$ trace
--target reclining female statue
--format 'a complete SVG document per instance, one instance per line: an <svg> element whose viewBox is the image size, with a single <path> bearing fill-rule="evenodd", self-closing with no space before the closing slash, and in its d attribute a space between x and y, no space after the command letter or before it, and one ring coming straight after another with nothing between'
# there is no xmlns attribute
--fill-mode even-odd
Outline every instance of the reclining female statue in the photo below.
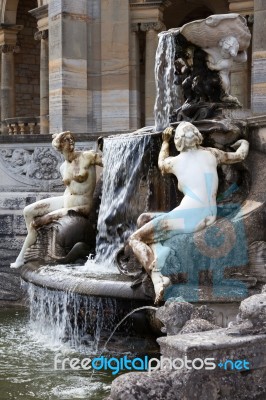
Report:
<svg viewBox="0 0 266 400"><path fill-rule="evenodd" d="M86 216L88 216L92 206L93 196L96 184L96 165L102 166L102 160L100 155L92 150L86 151L75 151L75 141L71 132L67 131L53 135L53 139L52 144L55 149L62 153L65 159L60 168L62 179L66 187L64 194L60 196L44 199L36 202L25 207L24 212L24 216L28 233L22 248L15 262L11 264L10 268L18 268L24 264L24 256L27 249L36 242L37 236L37 228L51 223L66 215L70 209Z"/></svg>
<svg viewBox="0 0 266 400"><path fill-rule="evenodd" d="M169 278L164 276L160 272L170 252L169 248L160 243L178 234L195 232L203 229L213 223L216 219L217 210L216 201L218 182L217 165L222 164L230 164L239 162L245 159L248 153L249 145L246 140L239 140L232 146L237 152L226 152L213 148L204 148L200 146L202 142L202 135L196 127L188 122L181 122L175 132L174 140L176 149L181 153L174 157L169 157L169 143L173 130L170 126L163 131L163 142L159 155L158 164L162 174L171 173L175 175L178 180L178 189L184 193L184 197L178 207L167 213L149 213L141 214L137 222L139 229L129 237L129 244L138 260L151 277L155 291L155 304L163 298L164 290L170 283Z"/></svg>

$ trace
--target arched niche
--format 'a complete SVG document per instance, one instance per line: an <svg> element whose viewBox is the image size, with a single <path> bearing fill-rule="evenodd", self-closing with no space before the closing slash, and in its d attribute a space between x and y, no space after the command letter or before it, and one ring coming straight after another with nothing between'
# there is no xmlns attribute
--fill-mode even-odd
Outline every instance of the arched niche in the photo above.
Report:
<svg viewBox="0 0 266 400"><path fill-rule="evenodd" d="M1 16L1 23L4 24L16 24L17 16L17 11L19 0L0 0ZM36 3L36 7L40 7L49 3L49 0L37 0Z"/></svg>
<svg viewBox="0 0 266 400"><path fill-rule="evenodd" d="M19 0L2 0L1 3L1 23L8 24L16 24L17 7L18 5Z"/></svg>

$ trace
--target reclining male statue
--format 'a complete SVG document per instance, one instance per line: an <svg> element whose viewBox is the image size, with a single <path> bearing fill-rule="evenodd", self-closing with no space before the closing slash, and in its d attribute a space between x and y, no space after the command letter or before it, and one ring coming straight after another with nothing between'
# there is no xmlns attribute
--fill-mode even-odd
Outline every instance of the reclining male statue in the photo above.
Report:
<svg viewBox="0 0 266 400"><path fill-rule="evenodd" d="M163 131L163 142L159 155L158 164L162 174L171 173L175 175L178 180L178 189L184 193L184 197L178 207L167 213L145 213L140 215L137 222L139 229L129 237L129 244L138 260L151 277L155 291L155 304L163 299L164 290L170 283L169 278L162 275L161 271L170 252L169 248L160 243L178 234L195 232L203 229L211 224L216 220L217 212L216 198L218 186L217 165L222 164L232 164L244 160L248 154L249 144L246 140L238 140L232 147L237 152L226 152L213 148L204 148L200 146L203 139L201 134L195 126L188 122L181 122L176 129L174 139L175 145L180 154L174 157L169 157L169 143L173 130L170 126Z"/></svg>
<svg viewBox="0 0 266 400"><path fill-rule="evenodd" d="M75 151L75 141L71 132L67 131L53 135L53 139L52 144L55 149L62 153L65 159L60 168L61 175L66 188L63 195L49 198L38 201L25 207L24 212L24 216L28 233L22 248L15 262L10 265L11 268L20 268L25 262L24 256L28 248L36 242L37 236L37 229L59 219L68 214L68 211L72 210L84 215L88 216L92 207L93 201L93 195L96 184L96 165L102 166L101 155L92 150L86 151Z"/></svg>

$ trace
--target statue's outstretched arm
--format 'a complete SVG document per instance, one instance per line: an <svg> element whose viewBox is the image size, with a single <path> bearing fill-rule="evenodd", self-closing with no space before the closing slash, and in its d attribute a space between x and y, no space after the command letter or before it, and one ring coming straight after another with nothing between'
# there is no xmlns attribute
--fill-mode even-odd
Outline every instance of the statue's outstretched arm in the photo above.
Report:
<svg viewBox="0 0 266 400"><path fill-rule="evenodd" d="M97 165L103 167L102 157L101 154L97 153L95 153L95 156L94 161L95 165Z"/></svg>
<svg viewBox="0 0 266 400"><path fill-rule="evenodd" d="M158 160L158 166L161 171L163 175L167 173L171 173L172 161L173 157L169 157L169 142L171 138L173 130L173 128L171 127L167 127L163 132L162 137L163 141Z"/></svg>
<svg viewBox="0 0 266 400"><path fill-rule="evenodd" d="M86 155L87 158L90 165L97 165L102 167L103 165L102 161L102 157L100 153L98 153L93 150L88 150L90 151L86 151L82 154Z"/></svg>
<svg viewBox="0 0 266 400"><path fill-rule="evenodd" d="M210 148L209 149L215 156L217 158L218 164L231 164L243 161L247 156L248 154L249 148L249 144L247 140L242 139L230 146L234 149L236 149L236 152L225 152L221 150Z"/></svg>

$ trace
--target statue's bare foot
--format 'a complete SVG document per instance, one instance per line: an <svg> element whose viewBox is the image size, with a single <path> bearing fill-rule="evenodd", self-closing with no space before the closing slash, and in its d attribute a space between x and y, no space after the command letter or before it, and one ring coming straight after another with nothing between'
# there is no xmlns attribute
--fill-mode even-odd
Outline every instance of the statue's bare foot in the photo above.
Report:
<svg viewBox="0 0 266 400"><path fill-rule="evenodd" d="M25 261L24 263L24 259L17 259L15 262L10 264L10 268L15 269L19 268L24 265Z"/></svg>
<svg viewBox="0 0 266 400"><path fill-rule="evenodd" d="M157 305L163 300L164 292L164 288L162 287L156 295L154 302L155 305Z"/></svg>
<svg viewBox="0 0 266 400"><path fill-rule="evenodd" d="M223 96L221 100L224 102L234 103L239 106L241 106L241 104L237 98L229 94L227 94Z"/></svg>
<svg viewBox="0 0 266 400"><path fill-rule="evenodd" d="M154 285L155 295L155 299L154 304L157 305L163 300L165 288L171 284L170 279L161 275L160 276L158 280L158 275L155 279L154 275L152 278ZM154 280L156 279L156 281Z"/></svg>

